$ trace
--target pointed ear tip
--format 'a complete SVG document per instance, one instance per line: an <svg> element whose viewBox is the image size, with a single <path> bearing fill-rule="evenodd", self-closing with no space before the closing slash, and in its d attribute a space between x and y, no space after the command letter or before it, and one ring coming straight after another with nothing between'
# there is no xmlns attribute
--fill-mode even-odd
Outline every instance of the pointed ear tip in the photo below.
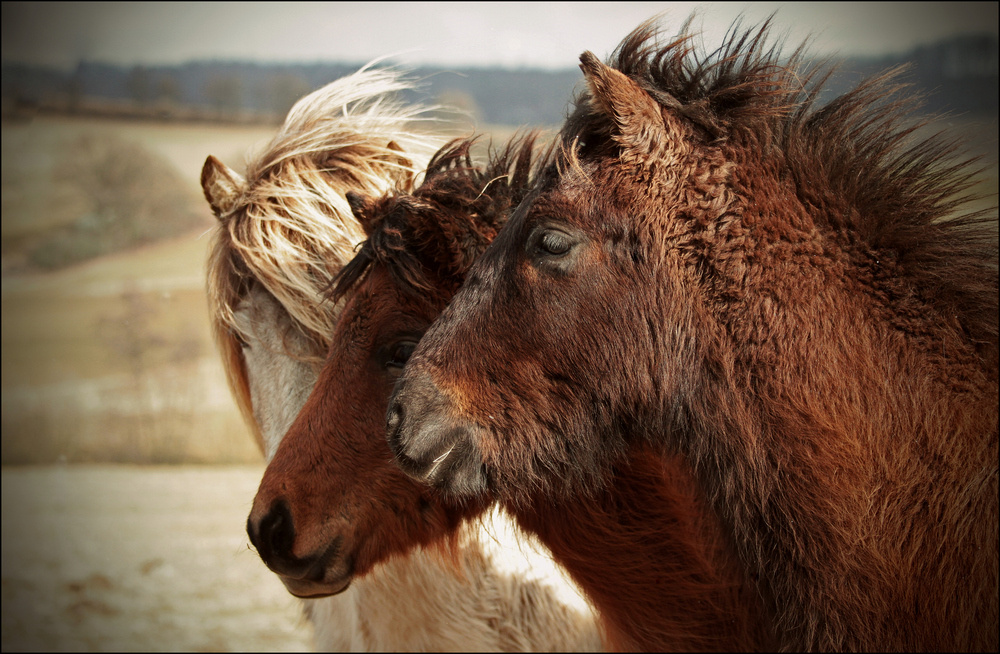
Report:
<svg viewBox="0 0 1000 654"><path fill-rule="evenodd" d="M345 198L354 213L357 214L364 206L367 202L367 197L363 194L357 192L353 190L350 190L345 193Z"/></svg>
<svg viewBox="0 0 1000 654"><path fill-rule="evenodd" d="M588 50L582 53L579 58L581 66L586 67L592 67L596 64L600 64L600 61L595 54Z"/></svg>
<svg viewBox="0 0 1000 654"><path fill-rule="evenodd" d="M201 172L201 180L204 185L209 179L219 175L226 175L228 171L227 167L217 158L213 155L208 155L203 165Z"/></svg>

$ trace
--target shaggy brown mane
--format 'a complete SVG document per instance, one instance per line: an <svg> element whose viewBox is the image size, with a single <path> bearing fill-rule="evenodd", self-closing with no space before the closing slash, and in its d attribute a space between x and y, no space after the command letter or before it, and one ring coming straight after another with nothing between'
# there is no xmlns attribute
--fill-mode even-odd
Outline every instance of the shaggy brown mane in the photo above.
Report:
<svg viewBox="0 0 1000 654"><path fill-rule="evenodd" d="M548 151L536 158L534 151L537 134L531 133L514 139L498 150L491 149L486 166L474 165L469 151L478 138L454 139L439 150L428 165L423 184L411 194L395 193L373 201L351 193L348 197L368 237L360 246L356 255L332 280L327 296L328 301L337 302L378 262L387 267L401 289L418 297L428 293L450 295L474 259L490 242L506 221L509 211L518 205L534 181L533 170L540 170L548 156Z"/></svg>
<svg viewBox="0 0 1000 654"><path fill-rule="evenodd" d="M744 30L738 22L731 27L721 48L705 56L693 48L689 20L666 48L657 44L659 31L653 18L628 35L612 55L608 64L632 78L667 110L678 113L703 131L705 139L733 153L748 152L775 158L794 181L804 205L829 222L824 227L841 246L853 251L872 283L889 297L906 298L913 295L912 310L929 303L943 316L954 316L965 332L980 345L980 355L995 361L998 331L997 207L962 212L964 206L991 197L974 191L986 166L978 167L980 157L961 157L959 144L938 134L922 138L917 135L931 124L930 118L912 118L923 101L898 79L905 68L894 69L821 106L819 93L836 68L825 63L806 65L804 45L782 58L779 44L769 44L770 20L757 28ZM576 98L576 107L561 134L562 153L549 173L609 148L609 121L592 106L587 90Z"/></svg>

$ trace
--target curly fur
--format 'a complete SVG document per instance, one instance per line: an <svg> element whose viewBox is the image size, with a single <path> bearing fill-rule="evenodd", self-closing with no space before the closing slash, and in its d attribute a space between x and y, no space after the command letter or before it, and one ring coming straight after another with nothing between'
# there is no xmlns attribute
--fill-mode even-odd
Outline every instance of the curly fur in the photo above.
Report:
<svg viewBox="0 0 1000 654"><path fill-rule="evenodd" d="M615 566L627 540L593 544L589 517L563 512L537 523L549 504L588 507L610 495L630 507L614 472L654 453L692 475L709 524L716 522L779 648L798 650L996 649L998 645L998 297L996 210L966 210L978 171L942 137L920 138L906 116L914 104L890 73L822 106L817 100L826 69L803 70L802 48L786 59L768 40L768 27L732 30L719 50L702 56L684 35L661 47L652 21L627 36L606 65L587 52L580 59L588 86L563 129L557 161L468 274L468 281L418 346L395 391L391 437L403 466L461 497L484 485L551 547L558 560L603 570L607 588L637 583L645 591L604 599L620 613L622 630L645 647L671 644L647 638L649 628L666 623L645 606L684 604L671 585L642 584L649 571ZM536 245L550 227L570 235L569 255L554 255ZM426 467L426 452L462 451L468 463ZM445 425L434 437L424 424ZM661 530L661 544L675 537Z"/></svg>

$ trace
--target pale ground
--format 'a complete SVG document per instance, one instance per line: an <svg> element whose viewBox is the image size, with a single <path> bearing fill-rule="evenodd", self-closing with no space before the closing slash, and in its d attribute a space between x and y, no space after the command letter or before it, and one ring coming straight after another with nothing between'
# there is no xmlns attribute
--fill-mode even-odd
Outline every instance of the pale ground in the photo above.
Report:
<svg viewBox="0 0 1000 654"><path fill-rule="evenodd" d="M299 605L249 547L244 526L263 466L192 466L146 467L119 465L3 467L2 472L2 651L282 651L311 649L311 629L301 616Z"/></svg>

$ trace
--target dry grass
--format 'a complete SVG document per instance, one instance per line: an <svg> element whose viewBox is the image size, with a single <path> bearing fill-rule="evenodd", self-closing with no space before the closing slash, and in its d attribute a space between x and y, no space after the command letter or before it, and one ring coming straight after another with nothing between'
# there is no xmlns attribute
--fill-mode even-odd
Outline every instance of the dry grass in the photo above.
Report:
<svg viewBox="0 0 1000 654"><path fill-rule="evenodd" d="M230 399L209 331L203 276L207 238L192 235L104 258L63 271L4 280L2 300L3 390L3 427L2 454L4 463L40 463L57 461L198 462L255 462L261 459Z"/></svg>
<svg viewBox="0 0 1000 654"><path fill-rule="evenodd" d="M58 118L3 126L3 233L2 342L3 464L44 463L57 461L200 462L259 462L261 458L231 400L209 332L204 285L204 269L211 218L198 184L201 164L209 153L221 156L240 169L245 152L269 140L274 128L236 128L126 123ZM153 243L113 253L54 272L21 272L32 248L72 226L83 210L93 209L93 202L80 189L104 183L105 202L138 214L154 223L173 222L186 230L181 236L161 241L163 232L148 231ZM143 175L130 175L127 168L104 166L110 177L104 180L85 167L109 156L128 155L127 163L144 168ZM174 194L178 212L170 213L169 193L150 203L143 187L155 178L170 180L161 189ZM127 248L127 238L116 244L107 239L104 244ZM200 212L192 232L191 211Z"/></svg>

